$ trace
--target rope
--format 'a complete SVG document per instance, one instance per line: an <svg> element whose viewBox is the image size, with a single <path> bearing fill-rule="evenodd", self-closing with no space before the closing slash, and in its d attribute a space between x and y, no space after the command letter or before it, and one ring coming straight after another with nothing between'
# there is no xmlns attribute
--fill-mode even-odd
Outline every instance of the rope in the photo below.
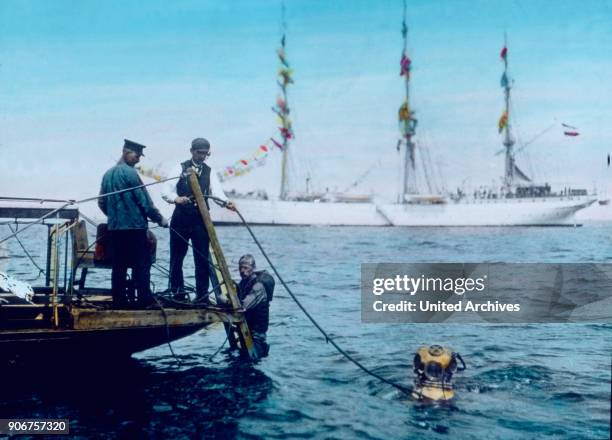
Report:
<svg viewBox="0 0 612 440"><path fill-rule="evenodd" d="M189 240L182 235L175 229L169 224L168 225L168 229L169 229L173 232L191 248L193 252L197 252L200 256L204 257L208 257L206 255L190 243ZM208 261L209 267L211 267L214 269L220 270L219 266L214 264L210 261ZM217 202L218 204L220 199L215 198L213 199L218 199L213 201ZM214 197L210 196L204 196L205 198L207 197L212 198ZM220 205L220 206L225 207L224 205ZM221 282L220 285L222 284Z"/></svg>
<svg viewBox="0 0 612 440"><path fill-rule="evenodd" d="M339 353L356 366L367 374L391 386L408 395L412 394L410 389L385 378L367 368L338 345L334 340L318 323L306 309L298 299L281 276L243 216L235 207L234 210L249 233L253 240L279 280L287 292L303 313L324 337L326 342L331 344ZM178 179L181 176L177 176L146 184L139 185L134 187L102 194L77 201L70 200L60 207L53 210L39 218L25 227L0 240L0 244L22 232L31 226L40 222L63 209L71 205L83 203L95 200L112 195L126 192L172 180ZM164 308L155 296L153 296L159 307L163 315L166 324L167 340L170 350L175 359L180 365L180 361L176 356L170 343L170 336L166 313ZM205 197L214 201L223 207L227 206L227 201L207 194Z"/></svg>
<svg viewBox="0 0 612 440"><path fill-rule="evenodd" d="M34 221L28 224L22 229L19 230L0 240L0 245L11 238L16 237L20 233L21 233L29 228L34 225L40 223L49 217L55 214L64 209L72 204L72 202L68 202L61 206L40 217Z"/></svg>
<svg viewBox="0 0 612 440"><path fill-rule="evenodd" d="M209 361L212 361L217 354L222 350L228 340L229 337L227 335L223 342L220 346L215 352L214 354L209 357Z"/></svg>
<svg viewBox="0 0 612 440"><path fill-rule="evenodd" d="M387 379L372 371L359 362L338 345L334 340L318 323L301 303L281 276L273 263L268 256L263 247L238 209L234 210L240 218L255 243L281 283L287 292L300 309L310 321L319 331L324 337L326 342L331 344L339 353L367 374L385 383L394 387L405 394L410 395L412 390L404 386ZM228 204L221 199L211 196L205 196L205 197L225 203Z"/></svg>
<svg viewBox="0 0 612 440"><path fill-rule="evenodd" d="M40 217L23 228L8 236L0 240L0 244L1 244L32 226L41 222L45 219L72 205L84 203L113 195L131 191L150 186L163 183L180 178L180 176L176 176L149 183L107 193L102 194L76 201L74 200L66 200L66 203L59 207ZM28 199L30 200L45 201L47 199ZM10 199L12 198L2 197L0 199Z"/></svg>
<svg viewBox="0 0 612 440"><path fill-rule="evenodd" d="M180 359L176 354L172 346L171 341L170 331L167 314L164 307L155 294L151 295L159 307L164 319L165 329L167 338L166 342L171 354L175 360L179 369L182 365ZM76 273L76 269L80 264L85 253L90 250L93 245L106 236L106 234L98 238L92 243L88 247L78 260L73 270L73 274L72 285L74 281L74 276ZM168 277L170 272L166 269L154 263L151 266L157 269ZM91 224L93 226L97 228L98 224L87 216L81 214L84 220ZM197 248L193 247L184 237L173 229L177 236L186 242L195 251L200 252ZM227 340L227 336L220 348L210 357L210 361L218 354L225 344ZM171 299L171 302L182 305L194 305L191 303L183 302ZM195 289L195 287L186 282L184 283L189 287ZM18 236L14 238L18 240Z"/></svg>
<svg viewBox="0 0 612 440"><path fill-rule="evenodd" d="M193 252L197 252L199 255L204 256L204 255L200 250L196 248L183 236L175 229L171 226L169 221L168 228L173 232L191 248ZM92 220L92 219L80 212L79 211L79 216L81 217L93 226L96 227L99 225ZM170 271L154 263L151 266L157 269L165 275L169 277ZM195 286L185 280L184 283L188 287L189 287L195 291ZM209 261L208 265L214 269L219 269L218 266ZM223 284L223 282L218 285L213 287L208 293L209 294L213 292L217 288ZM154 229L158 227L149 228L149 229ZM216 199L215 203L219 203Z"/></svg>
<svg viewBox="0 0 612 440"><path fill-rule="evenodd" d="M180 359L178 358L173 349L171 342L170 331L168 321L167 314L163 306L160 302L155 295L151 295L159 307L162 313L164 319L167 339L167 344L172 355L176 362L178 367L182 366Z"/></svg>
<svg viewBox="0 0 612 440"><path fill-rule="evenodd" d="M181 176L178 176L165 179L124 189L98 195L80 200L68 200L12 197L0 197L0 200L21 201L36 201L41 203L48 202L66 202L61 206L51 211L32 222L22 229L13 230L9 223L8 227L11 231L10 235L0 240L0 244L14 237L18 242L23 250L33 263L39 270L39 275L44 272L36 263L18 238L18 234L30 227L43 221L47 218L71 205L84 203L113 195L119 194L177 179ZM180 368L181 365L180 359L176 355L171 344L169 324L167 314L163 306L155 295L151 295L159 307L164 318L167 340L167 344L171 353ZM76 269L80 264L84 256L104 235L98 238L90 244L77 261L71 275L71 286L74 282L74 278L76 274ZM176 234L180 238L192 247L193 251L203 255L199 250L194 247L180 234L176 230L172 229ZM93 220L81 213L84 220L96 227L98 226ZM151 265L166 275L170 272L155 264ZM214 354L211 359L218 353L225 343L225 340L223 344ZM194 287L185 282L188 286L193 288Z"/></svg>
<svg viewBox="0 0 612 440"><path fill-rule="evenodd" d="M39 276L43 274L44 274L44 270L37 264L31 255L27 250L17 235L15 237L21 248L32 263L39 271L37 278L41 277ZM10 224L7 224L7 225L11 231L11 232L15 232ZM18 226L17 229L18 231Z"/></svg>
<svg viewBox="0 0 612 440"><path fill-rule="evenodd" d="M178 367L182 366L181 362L175 353L171 344L170 332L167 314L163 306L158 299L155 294L151 295L159 307L163 316L167 338L166 342L172 355L176 362ZM71 287L74 283L74 279L76 275L76 270L82 261L85 254L100 240L106 237L108 233L96 238L86 249L79 258L73 268L71 280ZM83 217L86 221L95 227L99 226L92 220L84 215ZM166 275L170 272L164 272L166 269L153 263L152 266L161 271ZM79 299L82 299L80 292L79 293Z"/></svg>
<svg viewBox="0 0 612 440"><path fill-rule="evenodd" d="M100 240L107 236L105 234L98 238L92 243L88 247L79 258L75 264L72 283L73 282L76 271L82 261L85 254L88 251ZM191 247L194 252L197 252L203 255L199 250L191 245L187 239L186 239L169 225L168 224L169 229L173 230L179 238L186 242L189 247ZM152 267L156 269L166 276L170 276L170 271L167 269L155 263L152 263ZM78 214L92 226L97 228L98 224L93 220L87 216L81 213ZM213 292L222 285L225 283L222 282L212 288L208 293L209 294ZM195 286L184 280L185 285L195 291ZM174 300L177 304L186 305L193 305L189 302L183 302ZM210 267L217 268L217 266L209 262ZM159 226L148 228L153 229L159 228Z"/></svg>
<svg viewBox="0 0 612 440"><path fill-rule="evenodd" d="M37 198L15 197L4 196L0 196L0 201L7 201L30 202L39 202L42 204L46 202L59 203L74 202L74 200L62 199L53 199Z"/></svg>
<svg viewBox="0 0 612 440"><path fill-rule="evenodd" d="M73 271L72 283L74 283L74 278L76 275L76 270L80 265L86 253L99 241L106 237L108 233L97 238L83 251L79 251L83 253L79 258L74 266ZM152 263L151 266L159 271L165 275L169 277L170 271L163 267L155 263ZM87 222L93 226L97 228L98 224L94 221L81 213L78 214ZM195 286L185 281L185 284L190 288L195 290ZM149 228L154 229L159 227Z"/></svg>

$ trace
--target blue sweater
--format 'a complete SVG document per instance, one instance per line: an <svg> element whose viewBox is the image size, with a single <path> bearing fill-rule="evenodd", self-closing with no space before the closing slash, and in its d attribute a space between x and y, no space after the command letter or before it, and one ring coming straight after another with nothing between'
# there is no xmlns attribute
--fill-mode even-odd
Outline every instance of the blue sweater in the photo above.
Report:
<svg viewBox="0 0 612 440"><path fill-rule="evenodd" d="M153 203L145 187L134 190L99 198L98 205L102 211L108 218L108 230L148 229L147 217L156 223L161 222L162 216ZM118 164L107 171L103 176L100 193L103 194L139 186L143 184L135 169L121 160Z"/></svg>

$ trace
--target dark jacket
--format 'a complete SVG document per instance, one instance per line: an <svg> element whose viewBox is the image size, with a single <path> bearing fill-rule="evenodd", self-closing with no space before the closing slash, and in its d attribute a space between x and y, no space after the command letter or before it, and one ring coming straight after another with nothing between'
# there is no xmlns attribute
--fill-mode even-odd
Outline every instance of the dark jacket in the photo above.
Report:
<svg viewBox="0 0 612 440"><path fill-rule="evenodd" d="M153 203L145 187L134 190L99 198L98 205L102 211L108 218L108 230L148 229L147 217L156 223L161 222L162 216ZM138 186L143 184L135 169L121 160L118 164L110 169L104 174L101 185L100 194L104 194Z"/></svg>
<svg viewBox="0 0 612 440"><path fill-rule="evenodd" d="M264 334L267 332L269 323L269 303L267 299L267 294L264 286L261 282L257 280L257 276L254 273L250 278L241 280L238 286L238 295L244 309L248 326L251 332Z"/></svg>

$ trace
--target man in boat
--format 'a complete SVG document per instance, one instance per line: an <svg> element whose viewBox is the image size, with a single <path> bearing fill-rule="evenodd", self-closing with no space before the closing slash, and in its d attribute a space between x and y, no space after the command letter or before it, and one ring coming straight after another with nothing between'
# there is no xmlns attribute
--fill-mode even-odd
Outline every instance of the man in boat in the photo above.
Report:
<svg viewBox="0 0 612 440"><path fill-rule="evenodd" d="M192 141L190 152L191 158L179 164L170 175L174 176L181 175L176 183L172 182L165 186L161 197L170 204L175 204L175 208L172 216L170 236L170 290L180 299L185 298L183 271L183 262L191 239L195 266L196 290L196 302L208 304L209 274L209 239L207 231L197 207L188 179L192 169L196 172L204 196L212 195L224 201L220 202L215 199L215 203L233 210L235 205L226 201L224 195L220 194L221 187L215 175L205 161L210 155L210 142L203 138L197 138ZM211 187L211 176L214 181Z"/></svg>
<svg viewBox="0 0 612 440"><path fill-rule="evenodd" d="M129 140L125 140L121 158L118 163L104 174L99 195L107 194L136 187L140 188L98 198L98 204L103 213L108 217L108 228L112 245L112 276L111 280L114 306L119 309L128 305L126 274L128 268L132 267L132 278L138 297L138 306L145 307L154 302L150 288L150 269L152 262L150 248L147 236L148 219L164 227L168 227L168 222L160 213L153 203L137 172L134 167L139 161L145 146Z"/></svg>
<svg viewBox="0 0 612 440"><path fill-rule="evenodd" d="M250 254L246 254L241 257L239 261L239 271L241 279L238 285L238 296L245 311L245 315L257 354L258 358L267 356L269 351L269 346L266 340L266 335L269 324L269 305L272 298L274 286L274 280L266 271L256 272L256 265L254 257Z"/></svg>

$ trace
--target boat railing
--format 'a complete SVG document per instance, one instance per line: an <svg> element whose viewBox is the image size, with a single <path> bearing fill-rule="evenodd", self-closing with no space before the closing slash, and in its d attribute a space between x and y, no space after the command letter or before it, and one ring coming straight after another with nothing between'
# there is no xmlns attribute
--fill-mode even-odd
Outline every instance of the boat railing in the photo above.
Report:
<svg viewBox="0 0 612 440"><path fill-rule="evenodd" d="M523 197L501 198L482 198L464 197L460 199L455 198L451 199L456 203L475 204L497 204L504 203L502 204L515 203L533 203L553 201L588 201L595 198L595 196L585 195L576 195L572 196L564 195L547 195L549 196L535 197Z"/></svg>

